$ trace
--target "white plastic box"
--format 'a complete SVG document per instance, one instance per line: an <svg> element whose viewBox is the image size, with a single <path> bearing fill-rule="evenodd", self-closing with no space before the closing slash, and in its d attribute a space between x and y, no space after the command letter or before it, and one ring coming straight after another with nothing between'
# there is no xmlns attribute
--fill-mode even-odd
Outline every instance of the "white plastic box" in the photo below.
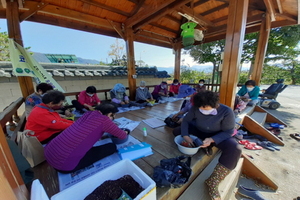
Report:
<svg viewBox="0 0 300 200"><path fill-rule="evenodd" d="M112 166L108 167L86 179L62 191L51 197L51 200L66 200L70 199L75 200L82 200L104 182L108 180L115 180L120 178L126 175L130 175L133 179L139 183L141 187L146 188L133 200L140 200L138 199L149 200L156 200L156 185L154 181L144 172L136 165L131 161L126 159L120 161Z"/></svg>

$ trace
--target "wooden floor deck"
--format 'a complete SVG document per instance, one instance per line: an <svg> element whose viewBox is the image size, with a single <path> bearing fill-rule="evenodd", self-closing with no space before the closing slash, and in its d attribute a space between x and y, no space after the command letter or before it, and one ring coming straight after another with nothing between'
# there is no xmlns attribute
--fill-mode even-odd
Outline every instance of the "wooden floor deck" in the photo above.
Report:
<svg viewBox="0 0 300 200"><path fill-rule="evenodd" d="M153 129L141 121L140 125L130 134L141 142L146 142L152 145L152 147L154 154L150 156L133 161L146 173L152 178L153 168L158 165L161 159L177 157L176 156L183 155L177 148L176 144L174 142L174 138L171 128L165 126ZM217 153L217 149L214 147L212 156L207 156L201 151L200 151L192 157L191 168L192 166L193 173L188 183L183 186L183 187L175 189L169 188L157 188L157 199L165 199L170 200L177 199L214 157ZM178 111L181 105L182 101L177 101L170 103L160 104L153 107L147 107L143 109L117 114L116 118L125 117L132 120L139 121L154 117L163 120L170 114L175 111ZM35 177L40 179L41 183L43 184L48 195L50 197L59 192L58 185L57 174L53 168L49 166L45 162L34 168ZM143 128L146 127L148 135L147 137L143 136Z"/></svg>

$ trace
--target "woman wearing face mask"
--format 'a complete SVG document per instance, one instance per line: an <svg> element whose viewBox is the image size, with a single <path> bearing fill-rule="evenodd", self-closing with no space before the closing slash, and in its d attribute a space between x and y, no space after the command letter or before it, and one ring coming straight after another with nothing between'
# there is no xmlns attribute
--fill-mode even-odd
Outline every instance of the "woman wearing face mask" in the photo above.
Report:
<svg viewBox="0 0 300 200"><path fill-rule="evenodd" d="M114 88L110 90L110 94L111 100L114 104L120 107L126 107L130 106L130 102L128 97L126 93L126 89L124 85L120 83L118 83L113 87Z"/></svg>
<svg viewBox="0 0 300 200"><path fill-rule="evenodd" d="M85 91L80 92L79 96L78 97L78 102L77 100L73 100L72 103L76 109L77 110L81 113L84 113L83 109L85 108L88 110L94 110L94 107L98 105L100 105L101 102L96 93L97 91L95 87L93 86L88 86Z"/></svg>
<svg viewBox="0 0 300 200"><path fill-rule="evenodd" d="M206 86L204 85L205 81L204 79L200 79L199 82L198 86L197 84L195 88L197 92L206 91Z"/></svg>
<svg viewBox="0 0 300 200"><path fill-rule="evenodd" d="M160 85L155 86L154 91L153 89L152 95L156 102L158 102L158 101L163 99L160 97L167 97L168 95L168 87L167 82L163 81L162 81Z"/></svg>
<svg viewBox="0 0 300 200"><path fill-rule="evenodd" d="M179 91L179 87L181 86L181 83L179 83L178 79L174 79L173 82L170 87L169 92L169 96L177 96Z"/></svg>
<svg viewBox="0 0 300 200"><path fill-rule="evenodd" d="M55 110L60 107L65 99L65 96L59 91L52 90L47 92L42 98L42 103L35 106L28 117L27 123L26 124L25 129L34 131L35 135L39 141L43 144L47 144L50 140L57 136L62 131L68 127L73 124L73 121L61 118L59 114Z"/></svg>
<svg viewBox="0 0 300 200"><path fill-rule="evenodd" d="M136 90L136 97L135 99L136 103L137 103L143 106L152 106L154 105L149 102L153 101L152 95L150 93L147 87L146 88L146 83L145 81L141 81L140 84L140 88L139 86Z"/></svg>
<svg viewBox="0 0 300 200"><path fill-rule="evenodd" d="M122 130L115 125L113 121L115 113L119 111L113 104L101 104L95 108L95 111L85 113L82 117L77 120L74 124L65 130L58 136L49 143L47 145L44 152L47 162L58 171L64 173L70 173L91 165L95 162L116 152L117 152L116 144L110 143L98 146L93 146L102 136L105 132L109 133L121 139L125 139L128 133Z"/></svg>
<svg viewBox="0 0 300 200"><path fill-rule="evenodd" d="M193 141L189 135L194 135L203 140L203 144L200 148L206 148L213 144L222 151L219 161L212 174L205 182L208 186L210 195L212 199L220 199L220 195L218 191L218 185L236 166L241 154L241 148L232 136L235 125L235 118L232 109L222 104L219 104L219 98L216 93L209 91L205 91L196 94L193 99L193 103L194 105L183 119L181 126L174 129L173 132L174 136L180 135L193 147Z"/></svg>
<svg viewBox="0 0 300 200"><path fill-rule="evenodd" d="M239 91L238 90L237 96L240 96L243 101L248 102L248 104L246 105L251 106L257 104L259 100L258 99L259 94L260 90L261 89L257 86L256 85L255 81L251 80L248 80L242 87Z"/></svg>
<svg viewBox="0 0 300 200"><path fill-rule="evenodd" d="M191 97L195 94L195 89L187 85L181 85L179 89L178 98L185 98L185 99L181 107L181 110L177 113L172 116L172 119L176 121L179 125L180 123L181 125L183 118L187 112L191 109L192 105ZM179 118L179 119L177 122L176 119Z"/></svg>

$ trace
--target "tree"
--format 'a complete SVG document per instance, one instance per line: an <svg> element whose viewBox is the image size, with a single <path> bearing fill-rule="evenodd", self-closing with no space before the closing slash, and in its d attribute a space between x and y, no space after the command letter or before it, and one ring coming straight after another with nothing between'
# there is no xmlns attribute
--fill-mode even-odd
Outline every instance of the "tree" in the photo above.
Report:
<svg viewBox="0 0 300 200"><path fill-rule="evenodd" d="M8 36L7 32L0 32L0 61L10 61L9 50L9 45Z"/></svg>
<svg viewBox="0 0 300 200"><path fill-rule="evenodd" d="M265 60L266 64L269 61L280 61L284 62L295 60L295 54L296 56L300 53L296 48L299 43L300 39L300 26L296 25L294 26L290 26L275 28L271 30ZM190 54L198 63L205 63L209 62L213 64L213 74L217 72L218 67L221 61L221 53L224 49L225 45L225 40L215 41L210 43L202 44L195 46L190 50L186 52ZM254 63L258 40L258 33L253 33L245 35L243 44L243 49L241 57L241 64L245 62L249 62ZM297 71L297 66L295 70L295 74ZM291 68L291 61L289 65Z"/></svg>
<svg viewBox="0 0 300 200"><path fill-rule="evenodd" d="M181 72L180 77L181 83L196 83L199 81L197 80L203 79L207 79L207 77L204 71L191 70L189 67L190 66L181 66Z"/></svg>
<svg viewBox="0 0 300 200"><path fill-rule="evenodd" d="M112 62L111 65L116 65L121 66L119 65L124 65L128 62L124 63L126 60L126 56L124 50L124 43L119 42L119 41L117 38L115 44L112 44L110 47L111 50L108 53L108 55L112 58Z"/></svg>

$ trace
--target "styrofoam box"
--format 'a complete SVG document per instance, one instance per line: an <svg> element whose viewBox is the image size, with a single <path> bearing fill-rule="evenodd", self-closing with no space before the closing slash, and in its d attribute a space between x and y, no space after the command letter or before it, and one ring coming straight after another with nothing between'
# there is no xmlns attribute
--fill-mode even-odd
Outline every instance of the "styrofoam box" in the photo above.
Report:
<svg viewBox="0 0 300 200"><path fill-rule="evenodd" d="M120 161L112 166L108 167L86 179L62 191L51 197L51 200L65 200L69 199L76 200L82 200L104 182L108 180L115 180L120 178L125 175L129 175L145 189L133 200L140 200L138 199L149 200L156 200L156 185L154 181L144 172L136 165L131 161L126 159Z"/></svg>

